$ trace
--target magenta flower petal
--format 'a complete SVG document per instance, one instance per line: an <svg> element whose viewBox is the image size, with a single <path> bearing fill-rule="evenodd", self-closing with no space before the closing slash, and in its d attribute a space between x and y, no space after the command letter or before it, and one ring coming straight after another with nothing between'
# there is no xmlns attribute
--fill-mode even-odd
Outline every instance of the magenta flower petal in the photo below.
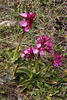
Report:
<svg viewBox="0 0 67 100"><path fill-rule="evenodd" d="M20 21L19 22L20 26L25 27L27 26L27 22L26 22L22 20Z"/></svg>
<svg viewBox="0 0 67 100"><path fill-rule="evenodd" d="M35 18L36 14L36 13L29 12L30 16L33 18Z"/></svg>
<svg viewBox="0 0 67 100"><path fill-rule="evenodd" d="M23 58L25 55L23 52L21 56Z"/></svg>
<svg viewBox="0 0 67 100"><path fill-rule="evenodd" d="M29 27L27 25L24 29L25 32L29 32Z"/></svg>
<svg viewBox="0 0 67 100"><path fill-rule="evenodd" d="M51 55L53 54L51 52L47 52Z"/></svg>
<svg viewBox="0 0 67 100"><path fill-rule="evenodd" d="M44 55L45 53L44 48L41 48L39 49L40 55Z"/></svg>
<svg viewBox="0 0 67 100"><path fill-rule="evenodd" d="M29 12L30 15L32 15L32 12Z"/></svg>
<svg viewBox="0 0 67 100"><path fill-rule="evenodd" d="M52 45L53 41L49 41L45 43L45 45L50 46L54 45L53 44Z"/></svg>
<svg viewBox="0 0 67 100"><path fill-rule="evenodd" d="M45 36L45 41L51 40L50 39L50 37L46 35Z"/></svg>
<svg viewBox="0 0 67 100"><path fill-rule="evenodd" d="M38 39L39 41L41 37L38 37Z"/></svg>
<svg viewBox="0 0 67 100"><path fill-rule="evenodd" d="M37 44L37 48L40 48L41 46L41 44Z"/></svg>
<svg viewBox="0 0 67 100"><path fill-rule="evenodd" d="M59 62L59 66L63 65L62 64L62 62Z"/></svg>
<svg viewBox="0 0 67 100"><path fill-rule="evenodd" d="M33 47L33 53L36 54L40 51L36 48L38 47Z"/></svg>
<svg viewBox="0 0 67 100"><path fill-rule="evenodd" d="M51 56L52 54L50 51L54 48L52 46L50 47L51 46L46 46L45 49Z"/></svg>
<svg viewBox="0 0 67 100"><path fill-rule="evenodd" d="M53 62L55 67L59 67L58 66L60 67L62 64L62 60L63 62L62 55L61 57L58 53L54 53L54 57Z"/></svg>
<svg viewBox="0 0 67 100"><path fill-rule="evenodd" d="M57 67L58 67L58 63L54 63L54 66Z"/></svg>
<svg viewBox="0 0 67 100"><path fill-rule="evenodd" d="M25 54L29 53L28 52L28 49L27 49L22 52Z"/></svg>
<svg viewBox="0 0 67 100"><path fill-rule="evenodd" d="M54 53L54 57L56 58L59 57L58 53Z"/></svg>
<svg viewBox="0 0 67 100"><path fill-rule="evenodd" d="M40 51L40 55L44 55L46 53L44 51Z"/></svg>
<svg viewBox="0 0 67 100"><path fill-rule="evenodd" d="M25 19L27 17L27 13L21 13L20 15L24 17Z"/></svg>

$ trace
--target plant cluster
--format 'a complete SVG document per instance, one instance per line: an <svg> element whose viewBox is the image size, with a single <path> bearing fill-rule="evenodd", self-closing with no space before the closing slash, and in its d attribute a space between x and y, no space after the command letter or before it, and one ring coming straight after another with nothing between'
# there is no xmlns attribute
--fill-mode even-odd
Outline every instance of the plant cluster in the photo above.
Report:
<svg viewBox="0 0 67 100"><path fill-rule="evenodd" d="M21 59L23 59L25 58L29 63L28 62L25 66L24 61L25 60L23 60L23 64L19 64L18 67L16 67L13 73L14 76L17 81L17 82L20 88L21 87L22 87L22 91L26 89L27 87L28 89L31 84L33 87L37 87L41 89L42 88L38 85L39 81L42 82L40 81L45 81L45 79L46 73L50 66L51 64L53 67L53 63L55 67L60 67L62 64L63 59L62 55L60 55L56 52L54 52L54 57L52 63L47 66L44 65L42 69L39 68L43 66L41 64L40 66L39 60L40 62L40 57L45 55L46 52L51 55L52 55L54 41L51 40L53 39L49 38L51 37L47 35L43 36L43 35L39 37L38 37L36 46L33 47L32 45L29 49L28 47L27 49L22 51ZM20 22L19 20L19 23L21 26L23 30L23 32L18 45L15 52L13 60L15 61L17 52L18 52L19 46L23 37L24 37L25 33L25 32L29 32L29 31L32 27L32 25L34 21L33 19L35 18L36 14L31 12L27 13L24 13L20 14L25 20L26 21L21 20ZM48 81L48 78L47 79Z"/></svg>

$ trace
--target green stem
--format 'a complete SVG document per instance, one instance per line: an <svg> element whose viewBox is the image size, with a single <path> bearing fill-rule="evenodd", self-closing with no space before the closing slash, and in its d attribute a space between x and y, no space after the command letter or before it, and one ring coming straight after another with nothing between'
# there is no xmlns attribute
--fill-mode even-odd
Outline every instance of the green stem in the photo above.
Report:
<svg viewBox="0 0 67 100"><path fill-rule="evenodd" d="M36 60L35 58L35 70L37 71L38 64L39 62L40 54L38 52L38 56Z"/></svg>
<svg viewBox="0 0 67 100"><path fill-rule="evenodd" d="M46 67L45 72L46 73L49 67L50 66Z"/></svg>
<svg viewBox="0 0 67 100"><path fill-rule="evenodd" d="M31 61L31 57L29 63L30 64L31 74L30 78L32 78L32 70Z"/></svg>
<svg viewBox="0 0 67 100"><path fill-rule="evenodd" d="M17 46L14 54L13 61L15 60L17 52L18 52L19 48L21 42L23 37L24 37L24 33L26 32L23 32L20 38L19 42Z"/></svg>

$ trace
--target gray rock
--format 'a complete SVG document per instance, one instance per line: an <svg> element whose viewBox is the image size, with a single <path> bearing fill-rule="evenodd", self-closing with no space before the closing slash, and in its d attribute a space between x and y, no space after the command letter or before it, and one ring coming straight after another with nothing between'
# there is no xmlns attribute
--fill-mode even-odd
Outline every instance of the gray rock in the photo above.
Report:
<svg viewBox="0 0 67 100"><path fill-rule="evenodd" d="M22 98L20 97L18 97L18 100L22 100Z"/></svg>
<svg viewBox="0 0 67 100"><path fill-rule="evenodd" d="M0 84L3 84L5 81L4 80L0 78Z"/></svg>
<svg viewBox="0 0 67 100"><path fill-rule="evenodd" d="M4 26L2 25L7 26L14 26L16 23L16 21L6 20L8 21L2 21L0 24L0 26Z"/></svg>

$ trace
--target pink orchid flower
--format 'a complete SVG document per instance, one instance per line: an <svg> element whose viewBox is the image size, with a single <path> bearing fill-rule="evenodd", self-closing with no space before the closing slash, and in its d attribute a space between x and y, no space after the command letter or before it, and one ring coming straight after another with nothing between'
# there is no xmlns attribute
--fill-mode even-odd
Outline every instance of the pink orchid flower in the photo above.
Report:
<svg viewBox="0 0 67 100"><path fill-rule="evenodd" d="M36 14L31 12L27 13L23 13L19 14L25 19L25 21L21 20L22 21L19 21L20 26L24 29L25 32L28 32L32 27L32 25L34 21L33 19L35 18Z"/></svg>
<svg viewBox="0 0 67 100"><path fill-rule="evenodd" d="M40 55L44 55L45 54L45 50L44 52L45 49L49 54L52 54L51 51L53 49L52 44L53 46L53 41L51 41L49 36L45 35L47 36L43 36L39 37L37 43L38 41L37 48L39 49ZM49 40L50 40L50 41L49 42Z"/></svg>
<svg viewBox="0 0 67 100"><path fill-rule="evenodd" d="M38 51L37 47L31 47L27 49L23 51L23 52L21 56L23 58L24 57L28 58L32 58L34 55L38 53Z"/></svg>
<svg viewBox="0 0 67 100"><path fill-rule="evenodd" d="M58 66L60 67L62 64L63 59L61 58L63 58L61 54L61 57L58 53L54 53L54 57L53 62L55 67L59 67Z"/></svg>

